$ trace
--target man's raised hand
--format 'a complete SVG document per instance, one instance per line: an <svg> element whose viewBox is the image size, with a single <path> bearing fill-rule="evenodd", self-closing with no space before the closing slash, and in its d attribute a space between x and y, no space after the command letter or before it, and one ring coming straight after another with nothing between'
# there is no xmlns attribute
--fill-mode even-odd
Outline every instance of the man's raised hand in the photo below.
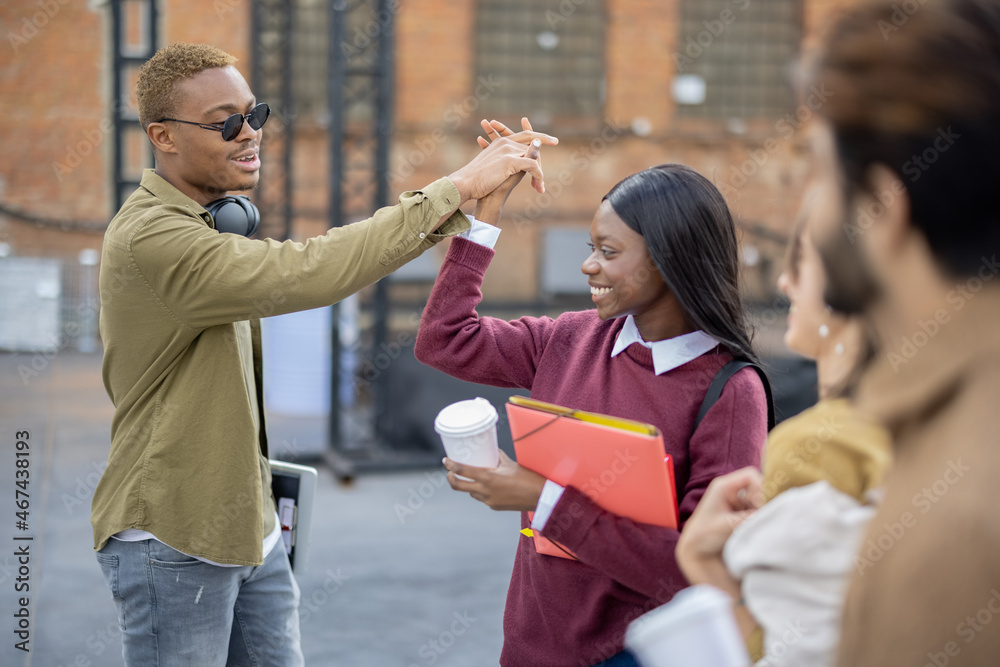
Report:
<svg viewBox="0 0 1000 667"><path fill-rule="evenodd" d="M521 121L523 133L516 133L504 124L496 120L488 121L484 119L480 123L488 138L477 137L477 141L482 148L487 148L494 140L505 137L516 138L522 134L546 136L534 132L530 123L527 117L522 117ZM540 193L544 193L544 182L532 176L532 187ZM537 157L539 164L541 164L540 157Z"/></svg>
<svg viewBox="0 0 1000 667"><path fill-rule="evenodd" d="M558 144L558 139L544 133L535 132L528 129L518 133L514 133L501 124L497 123L500 129L490 125L494 139L490 142L480 137L480 144L485 148L472 161L449 176L460 192L462 203L471 199L479 199L492 192L511 176L519 172L531 173L533 186L540 192L544 192L543 174L539 162L528 156L531 142L537 138L541 144L554 145ZM521 122L530 128L526 118Z"/></svg>
<svg viewBox="0 0 1000 667"><path fill-rule="evenodd" d="M524 176L525 172L521 171L511 175L492 192L481 198L477 202L474 217L478 220L495 226L499 224L502 211L508 197ZM540 150L541 140L536 138L532 140L527 149L525 157L538 161L540 157Z"/></svg>

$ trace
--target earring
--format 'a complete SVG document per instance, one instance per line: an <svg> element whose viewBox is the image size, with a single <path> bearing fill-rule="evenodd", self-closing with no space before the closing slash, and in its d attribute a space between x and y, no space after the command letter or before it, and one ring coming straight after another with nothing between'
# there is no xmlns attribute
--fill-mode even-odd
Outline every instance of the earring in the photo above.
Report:
<svg viewBox="0 0 1000 667"><path fill-rule="evenodd" d="M835 354L839 355L843 355L844 351L844 347L843 343L837 343L834 349Z"/></svg>
<svg viewBox="0 0 1000 667"><path fill-rule="evenodd" d="M827 338L830 332L828 324L824 323L819 326L818 334L822 338ZM828 322L832 314L832 309L830 306L826 306L827 318Z"/></svg>

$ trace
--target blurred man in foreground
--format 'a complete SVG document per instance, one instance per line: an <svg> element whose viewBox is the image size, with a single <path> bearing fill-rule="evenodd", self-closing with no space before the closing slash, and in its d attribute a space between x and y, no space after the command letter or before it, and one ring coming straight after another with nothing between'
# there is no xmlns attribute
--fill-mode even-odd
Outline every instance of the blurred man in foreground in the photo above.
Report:
<svg viewBox="0 0 1000 667"><path fill-rule="evenodd" d="M907 15L897 3L881 2L855 7L832 31L814 79L832 93L813 132L821 178L838 203L814 229L828 275L827 302L838 311L864 313L878 332L882 350L859 391L858 406L883 422L893 434L895 460L882 504L855 559L856 569L846 605L839 663L842 667L997 664L1000 653L1000 587L1000 401L1000 218L995 196L996 159L1000 156L1000 3L986 0L955 0L920 4Z"/></svg>
<svg viewBox="0 0 1000 667"><path fill-rule="evenodd" d="M855 395L858 408L885 424L894 439L894 463L887 479L885 496L856 556L844 614L838 664L842 667L995 666L1000 650L1000 522L996 515L1000 500L1000 219L995 198L995 162L1000 153L1000 3L988 0L946 0L906 4L881 0L853 6L833 27L810 82L822 88L828 98L810 129L815 158L817 199L825 203L809 223L827 274L826 302L836 311L864 316L878 334L880 350ZM746 469L714 481L685 530L699 524L714 545L709 555L715 558L733 529L754 510L760 475Z"/></svg>

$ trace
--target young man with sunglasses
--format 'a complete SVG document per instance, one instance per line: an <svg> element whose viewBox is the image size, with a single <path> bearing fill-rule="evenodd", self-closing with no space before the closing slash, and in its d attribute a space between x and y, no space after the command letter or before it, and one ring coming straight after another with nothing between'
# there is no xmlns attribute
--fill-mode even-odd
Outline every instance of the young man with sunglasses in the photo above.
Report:
<svg viewBox="0 0 1000 667"><path fill-rule="evenodd" d="M526 145L534 139L555 143L548 135L526 132L492 145L459 170L418 191L404 193L396 206L382 208L373 217L301 243L257 240L218 231L206 205L229 192L251 190L258 184L262 127L270 111L256 100L230 55L206 45L175 44L161 50L143 66L136 86L140 120L154 149L155 165L111 222L105 236L100 278L104 384L115 406L108 465L95 492L92 511L96 554L118 609L126 665L301 665L297 588L282 545L271 491L262 401L258 317L330 305L386 275L441 240L470 227L459 205L487 194L516 172L530 172L541 190L541 170Z"/></svg>

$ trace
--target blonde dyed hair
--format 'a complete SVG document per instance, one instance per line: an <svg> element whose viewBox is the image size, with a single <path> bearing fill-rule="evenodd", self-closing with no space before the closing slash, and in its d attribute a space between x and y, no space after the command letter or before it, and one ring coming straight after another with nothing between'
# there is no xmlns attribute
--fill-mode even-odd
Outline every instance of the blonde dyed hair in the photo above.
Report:
<svg viewBox="0 0 1000 667"><path fill-rule="evenodd" d="M138 77L136 90L139 118L141 124L144 129L151 123L163 118L172 116L180 98L174 88L177 82L195 75L204 70L232 65L238 61L235 57L213 46L204 44L174 43L159 50L141 67Z"/></svg>

